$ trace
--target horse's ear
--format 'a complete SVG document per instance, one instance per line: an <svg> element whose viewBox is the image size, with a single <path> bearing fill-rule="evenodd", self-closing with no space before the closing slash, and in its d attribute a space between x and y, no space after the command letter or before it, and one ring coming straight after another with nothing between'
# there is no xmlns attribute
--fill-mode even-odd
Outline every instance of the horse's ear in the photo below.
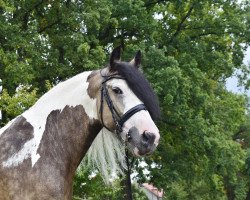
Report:
<svg viewBox="0 0 250 200"><path fill-rule="evenodd" d="M116 62L121 60L121 54L122 48L123 47L119 46L117 47L112 51L110 59L110 66L111 70L115 70L115 62Z"/></svg>
<svg viewBox="0 0 250 200"><path fill-rule="evenodd" d="M130 61L130 65L131 64L137 68L139 68L139 67L141 63L141 51L139 50L136 54L134 58Z"/></svg>

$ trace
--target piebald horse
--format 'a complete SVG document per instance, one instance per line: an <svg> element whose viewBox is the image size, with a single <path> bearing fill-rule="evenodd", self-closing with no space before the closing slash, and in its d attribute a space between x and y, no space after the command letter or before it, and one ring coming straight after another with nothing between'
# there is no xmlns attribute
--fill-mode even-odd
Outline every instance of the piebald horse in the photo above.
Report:
<svg viewBox="0 0 250 200"><path fill-rule="evenodd" d="M45 94L29 109L22 114L11 121L4 127L0 131L0 200L50 200L72 199L72 193L73 177L78 166L100 130L104 127L114 134L118 135L119 140L126 142L132 154L139 156L150 154L155 150L160 138L159 131L154 122L159 116L159 107L157 99L150 85L138 68L141 61L141 55L139 51L131 62L124 62L120 61L121 50L119 47L114 49L111 55L109 65L102 69L94 71L84 72L60 83Z"/></svg>

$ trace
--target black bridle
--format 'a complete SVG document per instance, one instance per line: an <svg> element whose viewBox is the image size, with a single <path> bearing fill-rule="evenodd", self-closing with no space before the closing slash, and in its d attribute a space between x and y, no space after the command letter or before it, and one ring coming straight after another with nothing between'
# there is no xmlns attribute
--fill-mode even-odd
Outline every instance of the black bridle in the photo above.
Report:
<svg viewBox="0 0 250 200"><path fill-rule="evenodd" d="M112 99L110 97L107 87L106 82L112 79L126 79L118 75L105 76L101 74L101 76L105 79L102 81L101 92L101 98L100 111L101 121L103 126L110 131L112 131L104 124L103 117L103 106L104 100L105 100L107 104L112 115L112 117L116 127L116 133L118 134L122 132L122 128L125 122L132 116L136 113L142 110L147 110L145 105L144 104L140 104L135 106L127 111L126 113L121 116L120 116L118 112L114 106ZM131 194L132 194L131 180L130 178L131 168L130 170L131 164L129 161L129 155L127 145L127 143L130 137L129 133L126 133L125 144L125 154L126 154L125 158L127 166L127 173L126 177L127 181L129 184L127 186ZM134 160L133 158L132 163ZM117 136L120 137L120 135ZM132 198L133 197L129 198L132 199Z"/></svg>
<svg viewBox="0 0 250 200"><path fill-rule="evenodd" d="M104 100L105 100L107 104L112 115L112 117L116 127L116 131L119 133L122 132L122 128L125 122L132 116L136 113L142 110L147 110L145 105L144 104L140 104L135 106L127 111L126 113L121 116L120 115L116 109L110 97L107 87L106 82L112 79L122 79L126 80L122 77L117 75L105 76L101 74L101 75L104 79L102 82L101 92L101 96L100 113L102 125L107 129L110 130L104 123L103 120L103 104Z"/></svg>

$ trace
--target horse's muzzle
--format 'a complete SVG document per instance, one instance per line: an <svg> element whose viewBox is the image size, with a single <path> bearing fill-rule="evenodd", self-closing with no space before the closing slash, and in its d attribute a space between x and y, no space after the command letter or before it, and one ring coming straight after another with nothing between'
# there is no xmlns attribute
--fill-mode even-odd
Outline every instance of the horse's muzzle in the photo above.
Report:
<svg viewBox="0 0 250 200"><path fill-rule="evenodd" d="M155 134L148 131L145 131L141 134L139 134L138 130L134 127L132 127L129 131L130 139L128 140L131 146L132 146L132 150L134 150L134 154L135 154L138 156L142 156L151 154L155 150L157 145L155 143L156 136Z"/></svg>

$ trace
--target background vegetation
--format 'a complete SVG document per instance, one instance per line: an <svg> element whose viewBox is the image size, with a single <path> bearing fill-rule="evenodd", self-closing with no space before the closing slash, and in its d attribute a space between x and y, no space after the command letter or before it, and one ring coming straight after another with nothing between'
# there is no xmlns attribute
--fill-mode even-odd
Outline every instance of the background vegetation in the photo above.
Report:
<svg viewBox="0 0 250 200"><path fill-rule="evenodd" d="M121 44L125 46L124 59L130 59L135 51L139 49L143 52L143 70L151 82L158 95L162 111L162 118L158 125L162 135L160 145L155 154L145 159L146 167L150 172L148 181L160 188L164 189L165 195L164 199L173 200L211 200L218 200L229 199L241 200L250 199L250 118L247 97L227 91L225 85L226 79L237 72L241 71L239 78L241 82L247 89L250 85L248 77L250 67L243 64L244 51L250 43L250 1L224 0L103 0L94 1L90 0L77 1L65 0L0 0L0 78L2 82L3 90L0 100L0 108L3 114L1 126L33 104L40 96L57 83L80 72L99 68L107 62L110 51L113 47ZM89 171L79 170L75 183L75 200L84 197L95 199L120 199L121 191L119 178L113 187L104 186L100 178L88 179ZM136 161L132 168L138 172L137 178L139 183L145 181L143 170ZM135 190L135 199L144 199L137 190Z"/></svg>

